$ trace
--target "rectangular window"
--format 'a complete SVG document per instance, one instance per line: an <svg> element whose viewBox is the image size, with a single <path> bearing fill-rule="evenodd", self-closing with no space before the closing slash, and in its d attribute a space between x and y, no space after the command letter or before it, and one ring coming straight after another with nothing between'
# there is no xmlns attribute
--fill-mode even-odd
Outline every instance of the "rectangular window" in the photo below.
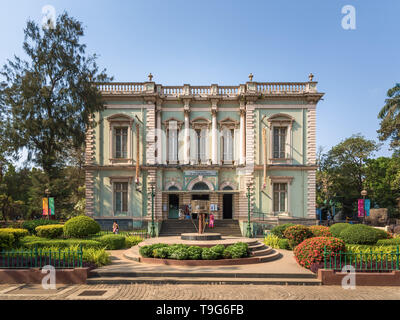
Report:
<svg viewBox="0 0 400 320"><path fill-rule="evenodd" d="M126 128L116 128L115 131L115 158L119 159L120 158L125 159L128 157L127 154L127 146L128 128L124 127Z"/></svg>
<svg viewBox="0 0 400 320"><path fill-rule="evenodd" d="M199 129L195 131L196 133L197 155L197 159L198 163L205 163L207 160L207 151L206 153L207 147L207 130L205 129Z"/></svg>
<svg viewBox="0 0 400 320"><path fill-rule="evenodd" d="M226 128L223 132L223 160L226 161L230 162L233 161L233 134L234 134L233 130L227 129Z"/></svg>
<svg viewBox="0 0 400 320"><path fill-rule="evenodd" d="M169 129L168 132L168 157L169 161L178 161L178 131L175 129Z"/></svg>
<svg viewBox="0 0 400 320"><path fill-rule="evenodd" d="M287 210L287 183L274 183L273 186L273 206L274 212L286 212Z"/></svg>
<svg viewBox="0 0 400 320"><path fill-rule="evenodd" d="M285 150L286 146L286 141L287 127L274 127L273 130L273 158L278 159L282 159L286 158Z"/></svg>
<svg viewBox="0 0 400 320"><path fill-rule="evenodd" d="M128 183L126 182L117 182L119 183L114 183L114 187L115 207L115 214L127 213L128 211Z"/></svg>

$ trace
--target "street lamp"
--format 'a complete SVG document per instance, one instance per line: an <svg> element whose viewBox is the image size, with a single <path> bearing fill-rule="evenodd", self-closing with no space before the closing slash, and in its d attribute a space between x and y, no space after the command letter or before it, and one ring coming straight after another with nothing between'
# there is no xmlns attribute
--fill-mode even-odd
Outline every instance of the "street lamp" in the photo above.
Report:
<svg viewBox="0 0 400 320"><path fill-rule="evenodd" d="M47 187L45 190L45 193L47 197L47 209L48 207L47 212L47 217L48 221L50 219L49 216L49 199L50 191Z"/></svg>
<svg viewBox="0 0 400 320"><path fill-rule="evenodd" d="M151 191L152 205L152 217L151 228L150 235L151 237L155 237L156 236L154 220L154 199L155 193L154 182L152 182L150 183L151 187Z"/></svg>
<svg viewBox="0 0 400 320"><path fill-rule="evenodd" d="M252 237L250 221L250 195L251 197L250 188L250 184L248 184L247 186L247 190L248 206L248 222L247 226L246 237L250 238Z"/></svg>
<svg viewBox="0 0 400 320"><path fill-rule="evenodd" d="M365 197L366 197L368 193L367 194L367 189L366 191L365 189L361 191L361 195L363 198L363 216L362 221L364 225L365 222L365 213L366 215L365 208Z"/></svg>

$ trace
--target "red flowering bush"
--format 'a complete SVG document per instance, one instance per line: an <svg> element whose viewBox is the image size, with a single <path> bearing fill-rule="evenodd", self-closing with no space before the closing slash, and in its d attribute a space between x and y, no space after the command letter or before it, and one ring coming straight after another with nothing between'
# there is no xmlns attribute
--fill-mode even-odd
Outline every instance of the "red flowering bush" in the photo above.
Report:
<svg viewBox="0 0 400 320"><path fill-rule="evenodd" d="M309 229L312 233L314 238L315 237L331 237L333 236L329 228L329 227L322 226L318 226L314 225L316 226L310 226Z"/></svg>
<svg viewBox="0 0 400 320"><path fill-rule="evenodd" d="M301 225L296 225L286 229L283 233L285 238L289 240L289 244L291 248L295 247L306 239L307 239L313 236L312 232L310 231L308 227Z"/></svg>
<svg viewBox="0 0 400 320"><path fill-rule="evenodd" d="M294 253L296 261L302 266L306 268L310 269L311 264L318 263L323 263L324 259L324 249L326 245L327 258L333 257L340 251L344 252L346 247L344 241L340 239L332 237L314 237L305 240L301 243L294 249Z"/></svg>

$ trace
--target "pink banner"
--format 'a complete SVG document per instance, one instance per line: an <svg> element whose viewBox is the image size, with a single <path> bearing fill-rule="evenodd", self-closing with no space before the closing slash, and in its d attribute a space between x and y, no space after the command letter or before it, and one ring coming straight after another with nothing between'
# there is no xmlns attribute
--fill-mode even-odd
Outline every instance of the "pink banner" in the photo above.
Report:
<svg viewBox="0 0 400 320"><path fill-rule="evenodd" d="M358 199L358 217L364 217L364 199Z"/></svg>

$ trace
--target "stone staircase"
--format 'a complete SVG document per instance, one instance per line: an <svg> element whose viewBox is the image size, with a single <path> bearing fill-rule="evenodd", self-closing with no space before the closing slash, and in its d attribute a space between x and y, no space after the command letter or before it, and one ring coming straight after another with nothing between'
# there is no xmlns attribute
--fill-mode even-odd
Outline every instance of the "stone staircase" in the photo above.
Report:
<svg viewBox="0 0 400 320"><path fill-rule="evenodd" d="M194 222L198 227L198 220L180 220L174 220L164 220L161 227L160 236L178 236L184 233L196 233L197 231L193 223ZM208 228L207 226L204 232L211 233L219 233L223 236L231 236L240 237L242 236L238 220L215 220L214 224L214 228Z"/></svg>

